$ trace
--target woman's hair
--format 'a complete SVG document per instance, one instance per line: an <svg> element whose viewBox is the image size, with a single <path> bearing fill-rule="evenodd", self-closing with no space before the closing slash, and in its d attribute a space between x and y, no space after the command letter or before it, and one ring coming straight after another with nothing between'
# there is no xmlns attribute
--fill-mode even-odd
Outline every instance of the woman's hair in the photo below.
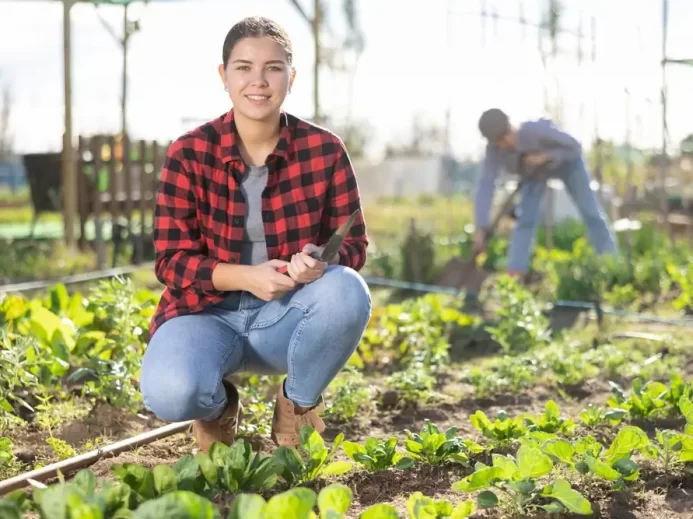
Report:
<svg viewBox="0 0 693 519"><path fill-rule="evenodd" d="M227 34L224 42L222 55L224 67L226 67L233 48L240 40L249 37L267 37L272 39L282 47L286 53L288 62L291 66L292 62L292 45L287 32L277 23L267 18L258 16L254 16L245 18L234 25Z"/></svg>

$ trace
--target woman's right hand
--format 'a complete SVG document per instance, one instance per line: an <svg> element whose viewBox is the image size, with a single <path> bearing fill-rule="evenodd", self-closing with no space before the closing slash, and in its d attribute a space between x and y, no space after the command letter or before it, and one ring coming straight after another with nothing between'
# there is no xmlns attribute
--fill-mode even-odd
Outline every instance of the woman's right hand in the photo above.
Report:
<svg viewBox="0 0 693 519"><path fill-rule="evenodd" d="M270 260L270 261L250 267L245 278L246 289L257 297L265 301L270 301L279 299L296 288L299 284L289 276L285 274L278 272L277 268L284 266L288 267L289 263L281 260Z"/></svg>

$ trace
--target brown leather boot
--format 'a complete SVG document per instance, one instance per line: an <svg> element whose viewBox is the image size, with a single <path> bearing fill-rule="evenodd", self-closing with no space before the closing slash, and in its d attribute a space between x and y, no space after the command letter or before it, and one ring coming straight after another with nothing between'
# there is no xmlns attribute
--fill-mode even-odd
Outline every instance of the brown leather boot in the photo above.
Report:
<svg viewBox="0 0 693 519"><path fill-rule="evenodd" d="M229 446L234 442L240 422L243 407L239 399L239 394L236 388L231 382L224 380L223 384L226 390L227 396L227 405L222 414L216 420L197 420L192 423L192 434L195 438L201 452L207 452L212 443L220 442Z"/></svg>
<svg viewBox="0 0 693 519"><path fill-rule="evenodd" d="M306 425L310 425L319 433L323 433L325 429L325 425L318 413L324 411L324 404L321 396L317 405L309 410L304 411L299 407L294 405L284 394L284 383L282 383L278 390L274 411L271 437L275 445L293 447L299 444L299 434L302 427Z"/></svg>

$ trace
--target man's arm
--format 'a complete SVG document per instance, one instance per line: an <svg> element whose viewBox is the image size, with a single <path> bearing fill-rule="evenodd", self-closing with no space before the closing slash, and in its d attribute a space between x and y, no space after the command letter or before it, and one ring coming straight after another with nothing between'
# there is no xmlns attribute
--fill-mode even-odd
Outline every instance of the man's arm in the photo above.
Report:
<svg viewBox="0 0 693 519"><path fill-rule="evenodd" d="M323 215L322 222L321 241L326 242L342 223L357 209L361 208L360 194L355 174L347 151L342 141L339 141L336 161L333 170L330 185L327 191L326 204ZM366 251L368 244L365 221L362 210L361 210L345 239L338 253L338 263L359 271L364 265L366 261Z"/></svg>
<svg viewBox="0 0 693 519"><path fill-rule="evenodd" d="M484 159L481 167L476 189L474 206L475 216L475 225L477 230L485 229L488 225L493 196L495 192L495 182L500 172L501 166L500 156L497 150L490 145L487 145Z"/></svg>
<svg viewBox="0 0 693 519"><path fill-rule="evenodd" d="M177 141L170 146L162 170L155 209L154 224L155 271L157 279L169 288L182 291L191 290L201 293L217 293L212 279L212 274L221 261L204 254L195 203L193 174L186 167L184 143Z"/></svg>

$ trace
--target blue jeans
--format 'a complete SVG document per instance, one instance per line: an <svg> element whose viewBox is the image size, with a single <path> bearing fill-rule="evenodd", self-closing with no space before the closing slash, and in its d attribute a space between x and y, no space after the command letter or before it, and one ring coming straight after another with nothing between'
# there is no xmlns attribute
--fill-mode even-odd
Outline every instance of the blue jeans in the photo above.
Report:
<svg viewBox="0 0 693 519"><path fill-rule="evenodd" d="M226 394L221 381L226 376L240 371L262 374L287 374L285 389L288 398L301 407L311 407L317 404L321 394L346 363L357 347L371 315L371 297L366 283L358 273L344 266L330 265L320 279L302 286L278 300L266 302L247 292L232 292L222 303L206 308L200 313L175 317L166 322L155 332L145 352L141 369L140 386L145 406L162 420L172 422L195 419L208 420L218 417L226 406Z"/></svg>
<svg viewBox="0 0 693 519"><path fill-rule="evenodd" d="M590 242L597 253L616 253L618 248L617 244L606 215L590 186L590 179L584 162L582 158L564 164L553 176L562 180L568 193L572 198L586 225ZM546 189L546 180L526 181L521 189L519 207L519 215L513 232L509 249L508 272L527 272L529 259L541 213L542 202Z"/></svg>

